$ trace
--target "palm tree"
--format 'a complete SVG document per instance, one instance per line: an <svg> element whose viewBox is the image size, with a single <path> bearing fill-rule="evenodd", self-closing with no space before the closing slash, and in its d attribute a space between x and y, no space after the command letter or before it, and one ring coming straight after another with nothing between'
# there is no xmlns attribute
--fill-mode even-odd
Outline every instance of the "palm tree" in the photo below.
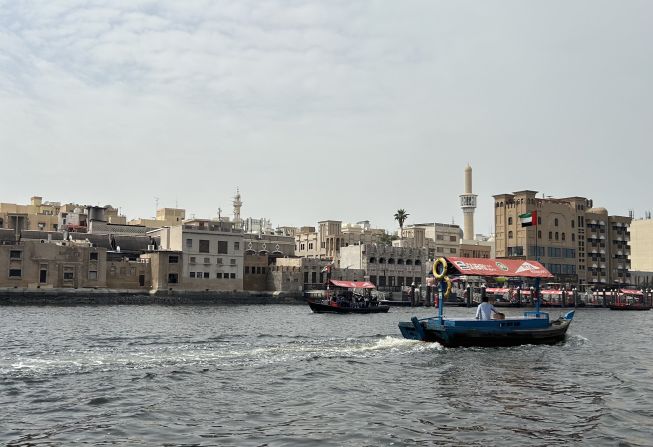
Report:
<svg viewBox="0 0 653 447"><path fill-rule="evenodd" d="M404 209L400 209L394 214L394 219L398 221L400 228L400 238L402 237L403 229L403 225L409 215Z"/></svg>

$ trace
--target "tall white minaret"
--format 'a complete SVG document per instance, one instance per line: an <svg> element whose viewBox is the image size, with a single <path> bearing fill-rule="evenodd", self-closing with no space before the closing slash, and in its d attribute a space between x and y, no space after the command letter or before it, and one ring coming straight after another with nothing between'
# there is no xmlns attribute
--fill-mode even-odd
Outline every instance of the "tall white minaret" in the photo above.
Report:
<svg viewBox="0 0 653 447"><path fill-rule="evenodd" d="M240 212L242 207L243 203L241 200L241 196L239 192L239 189L237 187L237 193L233 201L233 221L236 226L240 226L241 222Z"/></svg>
<svg viewBox="0 0 653 447"><path fill-rule="evenodd" d="M472 169L469 163L465 169L465 189L464 194L460 195L460 201L462 210L464 214L464 219L463 240L474 240L475 235L474 232L474 211L475 213L477 195L472 193Z"/></svg>

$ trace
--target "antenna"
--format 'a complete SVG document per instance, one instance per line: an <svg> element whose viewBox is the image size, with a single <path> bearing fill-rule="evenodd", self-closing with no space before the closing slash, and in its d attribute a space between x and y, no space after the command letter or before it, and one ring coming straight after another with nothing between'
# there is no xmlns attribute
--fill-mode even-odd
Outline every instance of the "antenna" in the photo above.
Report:
<svg viewBox="0 0 653 447"><path fill-rule="evenodd" d="M159 208L159 197L154 197L155 203L155 215L158 210Z"/></svg>

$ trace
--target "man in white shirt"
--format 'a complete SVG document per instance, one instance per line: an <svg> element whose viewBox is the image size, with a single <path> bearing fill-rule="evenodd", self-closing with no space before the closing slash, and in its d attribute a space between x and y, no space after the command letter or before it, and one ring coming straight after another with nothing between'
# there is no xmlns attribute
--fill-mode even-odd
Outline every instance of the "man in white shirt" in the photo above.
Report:
<svg viewBox="0 0 653 447"><path fill-rule="evenodd" d="M488 302L487 296L484 296L481 303L478 305L475 318L482 320L491 320L491 312L498 313L494 306Z"/></svg>

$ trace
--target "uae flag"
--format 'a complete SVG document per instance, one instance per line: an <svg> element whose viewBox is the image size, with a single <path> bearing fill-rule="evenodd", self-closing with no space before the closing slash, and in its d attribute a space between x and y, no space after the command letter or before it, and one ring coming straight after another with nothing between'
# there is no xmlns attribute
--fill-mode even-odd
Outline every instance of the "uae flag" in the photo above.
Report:
<svg viewBox="0 0 653 447"><path fill-rule="evenodd" d="M521 219L521 227L536 226L537 224L537 214L535 210L531 212L519 215L520 221Z"/></svg>

